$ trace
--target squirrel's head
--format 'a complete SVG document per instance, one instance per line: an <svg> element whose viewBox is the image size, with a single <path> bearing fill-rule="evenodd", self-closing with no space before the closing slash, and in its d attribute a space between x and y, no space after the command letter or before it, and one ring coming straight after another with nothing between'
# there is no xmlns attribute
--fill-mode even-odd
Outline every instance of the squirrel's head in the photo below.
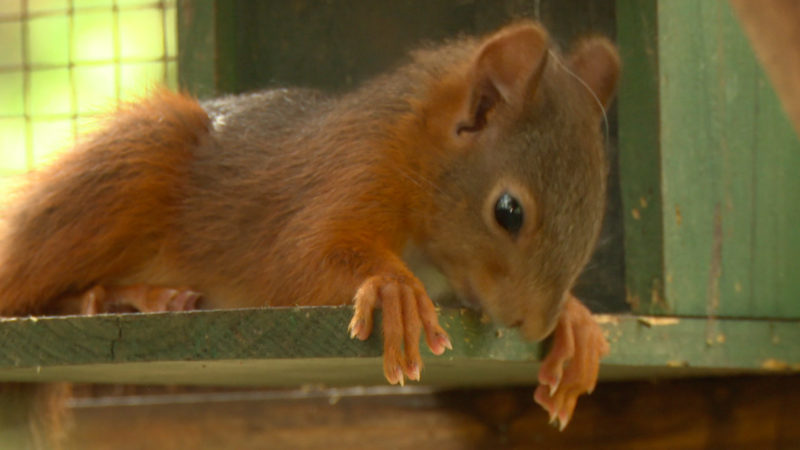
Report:
<svg viewBox="0 0 800 450"><path fill-rule="evenodd" d="M591 254L600 228L604 211L607 168L602 124L605 110L615 93L620 67L617 51L607 39L598 37L582 40L564 57L551 48L546 31L534 22L512 24L481 40L465 41L418 54L417 58L442 61L415 112L426 135L427 151L436 155L437 167L431 176L436 187L430 215L422 220L416 241L451 282L457 294L478 305L496 319L508 325L520 325L526 338L541 339L553 329L565 298Z"/></svg>

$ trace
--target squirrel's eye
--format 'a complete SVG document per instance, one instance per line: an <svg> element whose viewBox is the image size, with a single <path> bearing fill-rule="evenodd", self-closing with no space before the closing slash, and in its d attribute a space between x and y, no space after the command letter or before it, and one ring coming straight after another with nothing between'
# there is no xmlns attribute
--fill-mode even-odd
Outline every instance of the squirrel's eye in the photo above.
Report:
<svg viewBox="0 0 800 450"><path fill-rule="evenodd" d="M497 223L515 238L521 228L524 220L524 215L522 206L516 198L506 192L500 195L495 205L494 212L495 219Z"/></svg>

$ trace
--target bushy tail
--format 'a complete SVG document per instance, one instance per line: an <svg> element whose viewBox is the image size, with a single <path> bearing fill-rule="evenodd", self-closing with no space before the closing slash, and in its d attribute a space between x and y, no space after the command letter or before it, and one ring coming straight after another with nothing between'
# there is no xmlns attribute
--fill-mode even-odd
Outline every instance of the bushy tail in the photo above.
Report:
<svg viewBox="0 0 800 450"><path fill-rule="evenodd" d="M0 228L0 316L19 316L46 312L53 301L66 295L80 292L106 278L124 274L158 250L159 243L171 225L180 196L180 186L184 182L193 148L208 133L208 116L195 100L182 95L159 91L146 100L123 107L97 132L89 136L72 151L50 166L32 175L28 183L12 200ZM71 387L65 383L36 384L26 383L0 383L0 397L4 399L3 410L14 415L0 419L0 439L6 444L17 441L21 448L58 449L68 415L64 404Z"/></svg>
<svg viewBox="0 0 800 450"><path fill-rule="evenodd" d="M31 181L18 195L7 212L0 239L0 315L11 316L46 311L48 302L65 294L81 292L100 280L125 273L154 253L174 217L193 148L208 133L208 116L196 101L183 95L160 91L145 100L125 106L99 131L91 135L54 164L33 175Z"/></svg>

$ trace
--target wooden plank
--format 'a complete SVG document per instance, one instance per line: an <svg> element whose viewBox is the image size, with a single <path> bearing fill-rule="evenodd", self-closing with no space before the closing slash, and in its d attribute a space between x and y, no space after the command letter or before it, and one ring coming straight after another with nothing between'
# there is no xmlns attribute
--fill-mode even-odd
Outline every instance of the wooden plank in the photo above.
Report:
<svg viewBox="0 0 800 450"><path fill-rule="evenodd" d="M619 130L619 160L624 230L626 297L634 312L645 314L667 313L671 310L664 300L663 232L662 215L666 214L662 201L661 170L660 88L657 1L617 0L617 31L619 50L624 65L618 98Z"/></svg>
<svg viewBox="0 0 800 450"><path fill-rule="evenodd" d="M660 31L662 98L670 100L662 102L662 149L664 168L663 188L665 204L680 212L680 216L665 214L664 227L665 238L666 292L677 314L738 314L756 313L746 307L752 280L747 255L752 247L750 221L754 206L750 194L755 189L746 170L752 150L755 113L755 61L736 25L725 13L723 2L678 2L661 2ZM731 301L729 284L740 283L740 302ZM738 311L729 311L735 305L744 306ZM730 185L733 178L738 184Z"/></svg>
<svg viewBox="0 0 800 450"><path fill-rule="evenodd" d="M800 318L800 270L800 188L800 141L792 132L786 116L779 106L773 88L762 75L757 85L758 109L755 125L752 175L755 185L752 194L755 207L751 213L753 241L751 264L753 283L750 296L751 311L775 317Z"/></svg>
<svg viewBox="0 0 800 450"><path fill-rule="evenodd" d="M407 0L376 2L369 0L331 0L324 2L197 2L183 0L178 2L181 74L186 86L209 83L220 93L246 91L272 85L298 85L333 90L348 89L396 64L410 50L430 42L436 42L465 33L474 34L486 33L519 17L541 18L547 23L556 40L563 44L588 31L614 34L614 3L579 0L543 0L535 2L504 1L488 3L483 2ZM578 7L582 8L582 15L572 13Z"/></svg>
<svg viewBox="0 0 800 450"><path fill-rule="evenodd" d="M635 311L690 316L780 318L800 318L800 277L794 276L800 263L800 180L794 168L800 167L800 145L727 2L664 1L618 2L619 43L625 65L620 96L620 138L628 299Z"/></svg>
<svg viewBox="0 0 800 450"><path fill-rule="evenodd" d="M794 168L800 167L800 146L727 2L661 1L659 5L659 35L661 87L661 105L666 294L673 311L680 315L714 315L752 317L800 317L800 283L794 269L800 262L800 233L796 224L800 216L800 180ZM671 209L680 210L680 216L669 215Z"/></svg>
<svg viewBox="0 0 800 450"><path fill-rule="evenodd" d="M308 384L347 385L384 383L381 367L381 341L377 335L365 342L350 340L345 329L353 310L348 307L324 307L316 308L285 308L177 313L105 315L90 317L7 319L0 322L0 381L62 381L167 384L206 384L293 386ZM800 327L797 321L710 320L621 316L601 316L613 352L605 359L600 375L607 379L658 375L673 376L800 369ZM424 384L442 386L464 386L534 384L543 346L523 341L515 329L498 328L468 310L445 309L439 314L443 325L451 335L455 349L438 358L425 352Z"/></svg>
<svg viewBox="0 0 800 450"><path fill-rule="evenodd" d="M745 0L729 0L733 7L761 63L765 68L776 90L780 95L781 102L788 115L792 120L796 132L800 134L800 86L797 82L800 76L800 30L797 26L800 21L800 3L794 0L763 0L756 2Z"/></svg>
<svg viewBox="0 0 800 450"><path fill-rule="evenodd" d="M219 94L216 70L217 62L217 39L215 11L217 2L210 1L198 2L190 0L180 0L177 7L178 57L179 83L182 89L199 97L209 97Z"/></svg>
<svg viewBox="0 0 800 450"><path fill-rule="evenodd" d="M581 398L572 422L563 433L548 425L546 414L531 400L531 388L517 388L432 391L414 388L391 392L366 389L209 393L200 393L90 398L78 398L73 409L76 424L66 449L143 449L143 436L147 436L147 448L240 449L286 448L299 449L321 448L418 449L510 448L607 449L678 448L682 449L733 448L800 448L800 419L795 410L800 401L800 376L787 377L752 377L651 382L601 383L591 396Z"/></svg>

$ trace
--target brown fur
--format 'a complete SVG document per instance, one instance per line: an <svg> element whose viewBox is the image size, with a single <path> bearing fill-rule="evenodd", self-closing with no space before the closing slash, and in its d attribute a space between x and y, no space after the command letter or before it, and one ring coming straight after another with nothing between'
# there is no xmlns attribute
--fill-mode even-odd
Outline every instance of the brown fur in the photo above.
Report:
<svg viewBox="0 0 800 450"><path fill-rule="evenodd" d="M399 256L407 245L414 244L440 268L460 296L477 304L502 323L521 326L525 336L538 340L551 331L574 280L588 259L598 233L604 207L606 169L598 103L607 104L613 95L620 63L612 45L602 38L586 41L565 59L549 48L546 31L537 24L522 21L481 39L467 38L412 54L411 62L347 95L334 98L309 90L277 90L223 98L200 104L186 96L162 91L117 113L104 128L36 177L8 214L0 245L0 315L15 315L63 310L60 304L95 286L155 285L190 288L203 294L204 307L347 304L366 281L388 283L392 292L416 290L416 280ZM511 236L495 222L493 210L498 194L512 192L524 207L526 219L517 236ZM422 320L429 334L436 316L432 308ZM418 372L420 365L403 368L409 377ZM401 340L386 349L400 355ZM392 359L386 378L399 370ZM436 345L444 350L446 335Z"/></svg>
<svg viewBox="0 0 800 450"><path fill-rule="evenodd" d="M140 103L126 106L109 122L105 129L91 136L60 161L36 174L16 205L7 212L7 221L0 246L0 315L30 314L45 311L51 302L67 294L79 292L120 273L136 267L158 249L159 241L175 218L179 199L176 195L185 180L187 166L200 136L207 133L207 115L192 99L162 91Z"/></svg>
<svg viewBox="0 0 800 450"><path fill-rule="evenodd" d="M108 124L51 167L39 174L10 214L0 250L0 314L9 315L46 311L51 304L95 285L146 284L189 287L204 294L206 307L305 304L346 304L364 278L377 273L411 276L398 256L409 241L421 246L464 297L472 297L501 322L521 325L536 339L551 329L563 299L589 255L599 228L604 200L606 170L596 101L569 71L575 70L605 102L613 95L619 63L612 45L600 38L582 43L565 62L556 53L531 55L525 49L548 50L545 31L526 22L508 27L485 40L467 38L413 54L411 63L337 99L310 90L278 90L210 101L203 110L192 98L163 91L121 110ZM500 183L509 183L531 202L528 211L539 221L514 243L493 229L485 213L487 196ZM468 128L478 107L476 98L488 103L487 121L476 132L454 133L460 126ZM488 78L503 89L484 88Z"/></svg>
<svg viewBox="0 0 800 450"><path fill-rule="evenodd" d="M374 274L411 276L398 256L409 240L421 246L463 296L473 297L498 320L521 325L528 335L538 339L551 329L563 299L589 255L599 228L603 208L606 172L596 99L587 91L592 88L600 101L607 104L616 85L619 61L613 46L603 39L586 40L564 61L552 50L548 57L546 31L526 22L508 27L484 40L465 39L413 54L413 62L338 99L311 91L283 90L219 99L205 105L212 118L191 98L162 91L142 102L127 106L103 129L37 177L10 215L0 248L0 313L8 315L45 311L51 303L94 286L142 283L189 287L204 294L207 306L347 304L361 281ZM499 235L485 212L489 192L506 183L530 202L526 209L538 221L515 242Z"/></svg>

